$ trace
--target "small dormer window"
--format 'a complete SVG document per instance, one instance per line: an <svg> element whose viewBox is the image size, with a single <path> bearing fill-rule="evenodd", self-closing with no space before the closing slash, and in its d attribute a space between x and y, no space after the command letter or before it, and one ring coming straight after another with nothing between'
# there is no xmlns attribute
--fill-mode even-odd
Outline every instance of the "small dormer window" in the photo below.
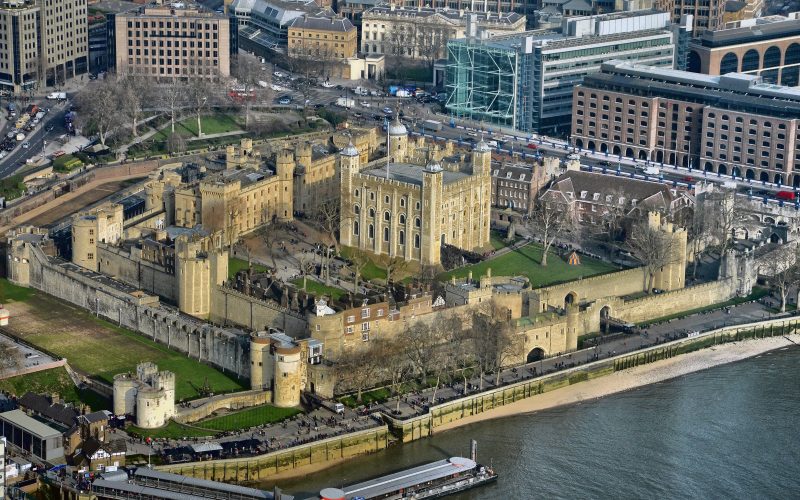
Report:
<svg viewBox="0 0 800 500"><path fill-rule="evenodd" d="M594 193L593 195L593 199L594 201L598 201L600 198L600 193Z"/></svg>
<svg viewBox="0 0 800 500"><path fill-rule="evenodd" d="M520 175L519 180L521 181L525 181L525 174L523 173L521 174Z"/></svg>
<svg viewBox="0 0 800 500"><path fill-rule="evenodd" d="M624 197L620 197L618 201L618 203L621 207L622 206L625 204L625 199Z"/></svg>
<svg viewBox="0 0 800 500"><path fill-rule="evenodd" d="M587 197L588 193L587 191L581 191L580 193L580 197L581 199L585 199Z"/></svg>
<svg viewBox="0 0 800 500"><path fill-rule="evenodd" d="M611 195L606 195L605 200L606 203L613 203L613 196Z"/></svg>
<svg viewBox="0 0 800 500"><path fill-rule="evenodd" d="M494 173L493 175L495 176L499 176L499 171L500 170L496 169L495 168Z"/></svg>
<svg viewBox="0 0 800 500"><path fill-rule="evenodd" d="M507 172L506 178L511 179L512 175L512 172Z"/></svg>
<svg viewBox="0 0 800 500"><path fill-rule="evenodd" d="M636 205L638 201L637 199L632 199L631 201L631 205L633 206L637 206Z"/></svg>

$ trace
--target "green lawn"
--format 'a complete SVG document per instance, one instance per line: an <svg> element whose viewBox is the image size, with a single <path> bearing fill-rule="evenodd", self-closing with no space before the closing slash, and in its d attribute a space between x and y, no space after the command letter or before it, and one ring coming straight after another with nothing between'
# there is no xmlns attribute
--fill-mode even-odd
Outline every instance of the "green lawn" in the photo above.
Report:
<svg viewBox="0 0 800 500"><path fill-rule="evenodd" d="M250 264L245 260L233 257L229 257L229 263L228 261L229 270L228 274L229 278L233 278L239 270L246 270ZM267 272L267 267L253 262L252 267L255 272Z"/></svg>
<svg viewBox="0 0 800 500"><path fill-rule="evenodd" d="M138 363L148 361L156 363L160 369L176 373L176 400L200 397L199 390L207 381L213 392L218 393L244 390L244 383L214 368L150 340L142 335L97 318L81 308L67 304L44 294L33 296L24 306L27 310L13 327L12 332L29 342L67 359L73 368L108 383L113 383L114 375L124 372L134 372Z"/></svg>
<svg viewBox="0 0 800 500"><path fill-rule="evenodd" d="M96 411L107 409L112 410L111 401L92 391L84 389L80 390L75 387L65 369L61 367L0 380L0 389L20 397L28 391L41 394L59 394L64 400L78 404L83 402Z"/></svg>
<svg viewBox="0 0 800 500"><path fill-rule="evenodd" d="M545 268L540 265L542 254L542 246L536 243L532 243L493 259L445 273L438 276L442 280L449 280L451 276L464 279L470 270L476 279L486 274L487 268L491 267L493 276L525 276L529 278L532 286L536 288L556 283L564 282L617 270L618 268L608 263L581 255L581 264L577 266L570 266L551 249L548 255L548 264Z"/></svg>
<svg viewBox="0 0 800 500"><path fill-rule="evenodd" d="M228 431L245 429L268 423L280 422L302 412L298 409L294 408L280 408L269 405L262 405L227 415L213 418L194 424L194 426L216 431Z"/></svg>
<svg viewBox="0 0 800 500"><path fill-rule="evenodd" d="M201 120L203 133L206 135L211 134L224 133L242 130L242 127L232 115L220 114L202 116ZM196 117L192 116L184 119L176 123L175 132L185 137L196 137L198 134L197 121ZM168 123L164 128L159 131L151 138L156 141L165 141L171 134L171 127Z"/></svg>
<svg viewBox="0 0 800 500"><path fill-rule="evenodd" d="M509 244L506 240L506 233L498 231L491 231L490 236L490 244L493 249L497 250L509 246ZM517 237L513 240L516 241Z"/></svg>
<svg viewBox="0 0 800 500"><path fill-rule="evenodd" d="M331 286L327 286L310 278L306 278L306 291L315 295L324 295L329 296L334 300L338 300L348 293L344 290ZM291 281L291 282L299 288L302 288L303 282L302 278Z"/></svg>
<svg viewBox="0 0 800 500"><path fill-rule="evenodd" d="M369 391L362 392L362 402L358 403L356 400L357 395L351 395L340 398L339 401L351 408L354 408L362 404L367 404L373 402L382 403L389 399L391 393L388 388L380 388Z"/></svg>
<svg viewBox="0 0 800 500"><path fill-rule="evenodd" d="M131 425L126 428L127 433L144 438L148 437L153 438L178 439L196 437L207 437L215 435L216 432L194 428L182 425L171 420L166 426L155 429L144 429Z"/></svg>
<svg viewBox="0 0 800 500"><path fill-rule="evenodd" d="M386 269L379 266L372 260L370 259L362 269L360 275L360 279L366 281L371 281L375 279L379 279L386 280L387 276ZM348 260L352 260L353 252L358 251L354 249L345 247L341 249L341 255Z"/></svg>
<svg viewBox="0 0 800 500"><path fill-rule="evenodd" d="M11 301L26 301L35 294L35 289L17 286L11 283L6 279L0 279L0 303L3 303Z"/></svg>

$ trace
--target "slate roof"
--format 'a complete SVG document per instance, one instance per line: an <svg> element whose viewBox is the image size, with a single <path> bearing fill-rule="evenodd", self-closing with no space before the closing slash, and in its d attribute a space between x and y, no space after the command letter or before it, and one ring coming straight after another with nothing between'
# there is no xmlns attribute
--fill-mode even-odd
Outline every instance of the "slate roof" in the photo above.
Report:
<svg viewBox="0 0 800 500"><path fill-rule="evenodd" d="M20 398L18 402L21 407L43 416L55 422L62 424L67 427L71 427L80 413L75 408L58 403L52 403L51 397L28 392Z"/></svg>
<svg viewBox="0 0 800 500"><path fill-rule="evenodd" d="M560 191L567 199L577 201L593 201L593 195L598 192L600 196L599 202L604 203L607 195L621 196L625 198L626 205L630 206L631 200L637 200L636 208L648 207L664 209L668 209L673 197L668 187L659 183L622 177L611 176L595 173L579 171L569 171L556 179L551 187L542 196L551 196ZM581 194L585 190L587 194L585 198L581 198ZM567 196L567 193L572 193L572 197Z"/></svg>
<svg viewBox="0 0 800 500"><path fill-rule="evenodd" d="M298 29L305 29L321 31L326 31L346 33L355 30L356 28L349 19L337 17L302 16L294 19L288 26Z"/></svg>

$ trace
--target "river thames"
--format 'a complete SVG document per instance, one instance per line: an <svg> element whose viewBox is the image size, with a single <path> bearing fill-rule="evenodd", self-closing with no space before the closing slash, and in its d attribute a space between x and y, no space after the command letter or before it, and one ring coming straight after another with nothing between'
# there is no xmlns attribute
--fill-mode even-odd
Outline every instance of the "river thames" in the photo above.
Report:
<svg viewBox="0 0 800 500"><path fill-rule="evenodd" d="M800 348L789 348L578 405L477 423L442 433L428 439L396 447L293 480L279 481L281 488L301 499L315 495L322 487L349 484L406 467L454 455L468 456L469 439L478 439L478 462L493 464L500 476L497 483L452 498L468 499L601 498L643 499L734 498L799 498L800 483Z"/></svg>

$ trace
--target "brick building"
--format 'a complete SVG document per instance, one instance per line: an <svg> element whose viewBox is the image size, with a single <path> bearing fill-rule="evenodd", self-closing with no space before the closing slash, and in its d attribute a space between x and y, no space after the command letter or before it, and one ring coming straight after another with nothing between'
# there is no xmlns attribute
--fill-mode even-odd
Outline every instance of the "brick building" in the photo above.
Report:
<svg viewBox="0 0 800 500"><path fill-rule="evenodd" d="M587 76L582 84L574 89L573 99L572 140L576 146L623 156L697 168L720 174L800 187L800 129L800 93L797 89L767 84L758 76L739 74L713 76L613 61L603 65L601 73Z"/></svg>

